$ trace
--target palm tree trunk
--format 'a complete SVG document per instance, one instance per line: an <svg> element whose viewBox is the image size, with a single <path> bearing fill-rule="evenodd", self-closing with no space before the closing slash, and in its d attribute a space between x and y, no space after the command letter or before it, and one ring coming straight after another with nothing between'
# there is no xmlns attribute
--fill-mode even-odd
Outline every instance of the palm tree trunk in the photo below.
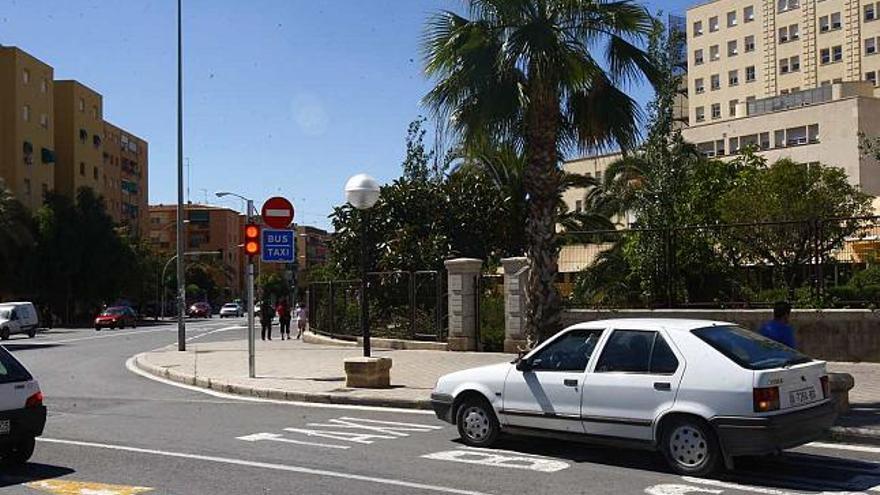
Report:
<svg viewBox="0 0 880 495"><path fill-rule="evenodd" d="M561 325L561 301L555 285L558 271L558 248L556 231L559 184L562 178L558 165L557 141L560 110L555 90L540 88L540 84L534 84L538 89L530 92L530 103L526 118L526 135L525 152L527 161L524 176L524 186L528 199L528 207L526 227L527 253L530 267L527 293L526 334L530 345L540 342L558 331ZM550 89L556 86L547 84Z"/></svg>

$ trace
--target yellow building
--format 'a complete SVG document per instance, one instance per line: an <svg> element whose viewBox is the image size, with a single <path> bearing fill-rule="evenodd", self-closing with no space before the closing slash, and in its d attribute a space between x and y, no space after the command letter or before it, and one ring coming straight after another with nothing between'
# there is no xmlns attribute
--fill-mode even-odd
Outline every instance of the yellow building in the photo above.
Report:
<svg viewBox="0 0 880 495"><path fill-rule="evenodd" d="M109 187L109 180L103 168L103 143L104 124L102 116L102 95L75 80L56 81L54 94L55 106L55 127L56 161L55 186L58 192L69 197L75 197L76 192L82 187L90 187L100 194Z"/></svg>
<svg viewBox="0 0 880 495"><path fill-rule="evenodd" d="M103 141L102 172L108 179L102 190L108 209L115 221L121 225L130 225L134 233L142 236L146 233L148 217L148 145L146 141L104 120Z"/></svg>
<svg viewBox="0 0 880 495"><path fill-rule="evenodd" d="M55 189L55 162L53 125L53 68L16 47L0 46L0 177L18 200L31 210L37 208L42 204L44 192Z"/></svg>

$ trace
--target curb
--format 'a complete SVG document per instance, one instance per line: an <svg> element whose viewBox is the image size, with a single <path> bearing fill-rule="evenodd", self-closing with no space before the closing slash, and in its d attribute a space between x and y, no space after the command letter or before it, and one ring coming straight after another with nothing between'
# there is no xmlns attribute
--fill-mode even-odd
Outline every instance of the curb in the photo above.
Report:
<svg viewBox="0 0 880 495"><path fill-rule="evenodd" d="M395 339L379 338L374 337L370 339L372 347L376 349L399 350L419 350L442 351L448 351L448 344L444 342L436 342ZM314 344L330 345L344 347L363 347L363 338L358 336L356 341L338 339L314 333L310 331L303 332L303 342Z"/></svg>
<svg viewBox="0 0 880 495"><path fill-rule="evenodd" d="M134 356L133 364L140 370L155 376L187 385L208 389L223 393L274 400L296 402L306 402L345 405L355 405L377 407L430 410L432 406L429 399L407 399L364 397L355 397L331 393L316 393L289 391L240 385L204 377L197 377L181 373L171 369L157 366L147 362L144 358L147 353L142 353Z"/></svg>
<svg viewBox="0 0 880 495"><path fill-rule="evenodd" d="M833 426L828 432L825 438L830 441L843 443L847 443L876 446L880 446L880 431L874 429L851 427Z"/></svg>

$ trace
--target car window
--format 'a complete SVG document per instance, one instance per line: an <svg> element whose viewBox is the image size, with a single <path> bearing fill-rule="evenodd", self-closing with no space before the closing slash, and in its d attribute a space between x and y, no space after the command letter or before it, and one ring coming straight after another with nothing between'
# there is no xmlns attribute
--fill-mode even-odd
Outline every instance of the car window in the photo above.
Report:
<svg viewBox="0 0 880 495"><path fill-rule="evenodd" d="M11 311L7 309L0 309L0 319L4 319L8 320L11 319Z"/></svg>
<svg viewBox="0 0 880 495"><path fill-rule="evenodd" d="M693 330L693 334L742 367L747 369L758 370L774 368L794 364L798 364L811 361L809 357L782 344L737 326L715 326Z"/></svg>
<svg viewBox="0 0 880 495"><path fill-rule="evenodd" d="M601 336L602 330L574 330L561 335L530 358L531 368L535 371L584 371L591 356Z"/></svg>
<svg viewBox="0 0 880 495"><path fill-rule="evenodd" d="M610 337L604 348L596 368L596 372L616 372L666 374L674 374L680 364L665 339L657 331L629 330L615 330Z"/></svg>
<svg viewBox="0 0 880 495"><path fill-rule="evenodd" d="M0 347L0 383L27 381L31 380L32 378L25 368L8 353L4 348Z"/></svg>

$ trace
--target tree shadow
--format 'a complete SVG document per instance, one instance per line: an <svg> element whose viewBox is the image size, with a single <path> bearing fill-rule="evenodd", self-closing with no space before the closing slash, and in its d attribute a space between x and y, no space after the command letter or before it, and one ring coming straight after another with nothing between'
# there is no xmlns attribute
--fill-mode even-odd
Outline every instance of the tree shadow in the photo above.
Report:
<svg viewBox="0 0 880 495"><path fill-rule="evenodd" d="M11 486L21 485L27 483L66 476L75 472L75 470L66 467L37 463L28 463L21 466L4 467L0 474L0 488Z"/></svg>

